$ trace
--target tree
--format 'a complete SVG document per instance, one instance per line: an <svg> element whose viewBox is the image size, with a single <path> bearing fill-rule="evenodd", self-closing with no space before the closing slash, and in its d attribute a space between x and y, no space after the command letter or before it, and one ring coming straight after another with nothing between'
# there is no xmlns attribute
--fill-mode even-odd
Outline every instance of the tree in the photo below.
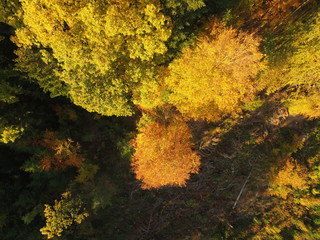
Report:
<svg viewBox="0 0 320 240"><path fill-rule="evenodd" d="M183 186L189 178L191 173L197 173L200 165L200 158L192 149L193 144L190 141L192 136L186 123L179 121L175 121L167 126L162 125L156 122L147 123L144 127L141 127L140 131L133 142L133 144L135 151L132 161L132 167L137 179L142 181L143 183L142 187L145 189L156 188L167 185L174 186Z"/></svg>
<svg viewBox="0 0 320 240"><path fill-rule="evenodd" d="M270 194L273 195L286 199L288 195L289 194L297 190L303 190L307 189L306 175L307 169L297 164L294 164L294 159L289 158L286 162L284 167L278 172L274 180L272 181L271 186L269 190Z"/></svg>
<svg viewBox="0 0 320 240"><path fill-rule="evenodd" d="M80 224L85 218L89 216L89 215L83 207L83 203L79 197L72 197L70 192L65 192L62 196L60 201L55 200L54 206L52 206L45 204L45 208L44 212L46 219L46 226L40 229L40 231L43 235L47 235L48 239L50 239L56 236L61 236L62 232L68 228L73 224L76 223Z"/></svg>
<svg viewBox="0 0 320 240"><path fill-rule="evenodd" d="M193 119L204 119L210 121L218 120L222 116L236 112L240 109L239 104L244 101L248 101L255 93L254 84L253 80L259 71L262 69L263 65L260 61L264 55L259 52L259 39L249 34L230 28L224 26L220 23L214 23L209 30L209 34L201 36L196 43L195 46L184 49L182 56L172 62L169 66L169 73L165 80L167 86L171 93L169 96L169 102L176 106L185 117Z"/></svg>
<svg viewBox="0 0 320 240"><path fill-rule="evenodd" d="M152 61L155 57L163 55L167 51L166 42L170 36L172 27L170 18L164 15L159 0L147 1L141 0L137 1L119 0L111 2L80 1L42 0L38 1L32 0L22 0L23 17L24 27L17 29L15 41L20 48L17 52L19 65L21 69L29 72L31 77L37 78L41 87L46 91L52 92L53 96L62 95L69 96L75 104L81 106L89 111L93 111L106 115L128 116L132 114L131 92L140 82L152 80L153 65Z"/></svg>

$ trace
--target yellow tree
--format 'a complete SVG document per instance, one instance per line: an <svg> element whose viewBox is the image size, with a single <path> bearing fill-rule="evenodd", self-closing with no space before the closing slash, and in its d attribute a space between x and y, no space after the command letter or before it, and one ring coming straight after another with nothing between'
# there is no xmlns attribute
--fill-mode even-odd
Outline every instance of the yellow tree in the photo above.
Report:
<svg viewBox="0 0 320 240"><path fill-rule="evenodd" d="M70 97L74 103L81 106L89 111L94 111L106 115L132 115L131 91L143 81L150 81L154 79L152 59L167 52L166 42L170 36L172 27L171 19L162 13L160 0L147 1L143 0L134 1L124 0L107 1L77 0L21 0L24 26L17 29L15 41L19 48L17 52L20 69L28 71L31 77L36 78L43 89L50 92L54 95L65 95Z"/></svg>
<svg viewBox="0 0 320 240"><path fill-rule="evenodd" d="M294 163L294 159L290 158L286 161L286 162L285 166L279 171L273 180L269 189L269 194L277 196L286 199L288 195L288 194L292 193L297 190L304 190L308 188L306 178L307 180L307 169L299 165Z"/></svg>
<svg viewBox="0 0 320 240"><path fill-rule="evenodd" d="M132 161L132 166L137 179L141 180L143 183L142 187L146 189L157 188L167 185L174 186L183 186L189 178L191 173L197 173L200 165L200 158L192 149L193 144L190 141L192 136L186 123L179 121L175 121L167 126L154 122L149 123L140 129L140 131L133 142L133 144L135 151Z"/></svg>
<svg viewBox="0 0 320 240"><path fill-rule="evenodd" d="M190 47L184 50L181 57L173 61L169 67L169 73L165 80L167 87L171 92L169 96L169 102L176 106L185 117L195 119L205 119L211 121L217 120L222 116L233 113L239 110L239 104L252 98L255 93L255 89L253 80L264 65L260 61L264 55L259 52L259 39L250 34L226 27L219 23L214 23L210 28L208 33L200 37L194 47Z"/></svg>
<svg viewBox="0 0 320 240"><path fill-rule="evenodd" d="M54 205L52 206L45 204L45 208L44 213L46 220L46 226L40 229L40 231L43 235L47 235L48 239L61 236L63 231L67 229L72 225L76 223L79 224L87 217L89 216L88 212L83 208L83 203L79 197L72 197L70 192L63 193L60 201L55 200Z"/></svg>

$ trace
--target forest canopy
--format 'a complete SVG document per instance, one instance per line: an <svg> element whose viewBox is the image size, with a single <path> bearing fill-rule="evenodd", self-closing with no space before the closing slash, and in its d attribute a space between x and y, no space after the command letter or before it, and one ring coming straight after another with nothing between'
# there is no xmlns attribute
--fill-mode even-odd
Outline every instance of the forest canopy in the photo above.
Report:
<svg viewBox="0 0 320 240"><path fill-rule="evenodd" d="M11 240L75 239L79 240L132 239L194 239L311 240L320 238L320 119L320 1L313 0L135 0L1 0L0 5L0 169L0 239Z"/></svg>
<svg viewBox="0 0 320 240"><path fill-rule="evenodd" d="M21 68L30 73L30 76L38 80L41 87L55 96L61 95L68 96L73 102L89 111L93 111L106 115L127 116L132 114L131 92L144 83L155 81L155 68L153 59L158 58L160 62L167 50L166 44L172 35L174 21L163 13L163 8L159 0L149 1L100 1L96 2L88 1L51 1L43 0L39 1L27 0L21 2L21 8L23 12L23 27L17 29L16 33L15 42L19 48L17 52ZM201 4L191 5L188 1L185 8L191 11L197 9ZM36 64L36 69L32 66Z"/></svg>

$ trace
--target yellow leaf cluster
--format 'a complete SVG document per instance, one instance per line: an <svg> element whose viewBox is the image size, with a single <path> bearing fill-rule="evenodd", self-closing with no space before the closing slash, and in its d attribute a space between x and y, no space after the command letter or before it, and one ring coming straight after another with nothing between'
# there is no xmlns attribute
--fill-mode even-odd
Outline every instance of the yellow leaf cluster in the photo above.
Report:
<svg viewBox="0 0 320 240"><path fill-rule="evenodd" d="M0 142L5 143L13 142L21 136L24 130L24 128L16 126L10 125L12 126L5 126L0 134Z"/></svg>
<svg viewBox="0 0 320 240"><path fill-rule="evenodd" d="M135 1L121 0L93 3L89 1L35 0L22 0L23 18L25 26L16 30L15 43L20 47L18 51L19 61L24 62L23 56L30 54L30 49L39 49L43 63L57 62L58 67L53 71L58 82L63 83L68 91L68 95L74 103L81 106L89 111L94 111L106 115L120 115L124 116L132 114L132 106L130 102L130 93L141 80L141 73L146 67L146 63L150 61L156 56L166 53L167 49L165 43L171 35L171 20L163 14L159 0L148 1L144 0Z"/></svg>
<svg viewBox="0 0 320 240"><path fill-rule="evenodd" d="M190 47L184 50L182 56L171 63L169 67L169 74L164 81L171 92L169 98L169 102L176 106L185 117L195 119L205 119L210 121L214 121L227 114L233 113L239 111L239 104L252 98L255 93L255 86L253 81L259 71L264 67L260 61L264 55L259 50L259 39L250 34L226 27L219 23L212 26L209 34L200 37L196 43L196 47Z"/></svg>
<svg viewBox="0 0 320 240"><path fill-rule="evenodd" d="M300 204L309 208L318 207L320 206L320 199L318 198L310 197L308 198L302 198L299 200Z"/></svg>
<svg viewBox="0 0 320 240"><path fill-rule="evenodd" d="M270 189L269 190L270 194L273 195L286 199L288 194L293 192L294 191L299 189L302 190L306 189L308 187L306 179L307 179L307 170L301 166L297 164L295 164L293 159L288 159L285 166L278 173L273 181Z"/></svg>
<svg viewBox="0 0 320 240"><path fill-rule="evenodd" d="M46 226L40 229L40 231L43 235L47 235L48 239L56 237L60 237L63 231L70 227L74 223L80 224L85 218L89 216L89 215L83 207L83 204L80 198L72 198L71 193L67 192L62 195L60 202L56 200L53 206L45 204L45 208L44 213L46 220Z"/></svg>
<svg viewBox="0 0 320 240"><path fill-rule="evenodd" d="M288 102L288 105L290 114L295 115L303 115L307 118L311 119L320 117L320 94L315 93L315 94L304 96L303 95Z"/></svg>

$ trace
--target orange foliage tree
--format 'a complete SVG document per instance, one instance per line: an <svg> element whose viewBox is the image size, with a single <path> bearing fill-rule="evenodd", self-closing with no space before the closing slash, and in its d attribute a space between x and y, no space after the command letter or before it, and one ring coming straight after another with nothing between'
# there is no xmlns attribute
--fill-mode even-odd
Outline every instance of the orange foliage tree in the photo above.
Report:
<svg viewBox="0 0 320 240"><path fill-rule="evenodd" d="M174 121L167 126L154 122L149 123L140 129L140 133L136 137L133 143L135 150L133 157L132 164L133 170L136 175L136 178L143 182L142 189L158 188L166 185L177 186L184 186L189 178L191 173L197 173L200 165L200 158L192 149L193 144L190 141L192 135L186 123L178 121Z"/></svg>
<svg viewBox="0 0 320 240"><path fill-rule="evenodd" d="M55 170L62 170L70 166L79 167L84 160L84 159L79 153L80 148L79 144L75 144L71 139L59 139L56 133L50 131L46 131L43 139L38 144L45 147L50 151L45 151L40 154L42 156L40 166L41 169L48 170L50 169Z"/></svg>

